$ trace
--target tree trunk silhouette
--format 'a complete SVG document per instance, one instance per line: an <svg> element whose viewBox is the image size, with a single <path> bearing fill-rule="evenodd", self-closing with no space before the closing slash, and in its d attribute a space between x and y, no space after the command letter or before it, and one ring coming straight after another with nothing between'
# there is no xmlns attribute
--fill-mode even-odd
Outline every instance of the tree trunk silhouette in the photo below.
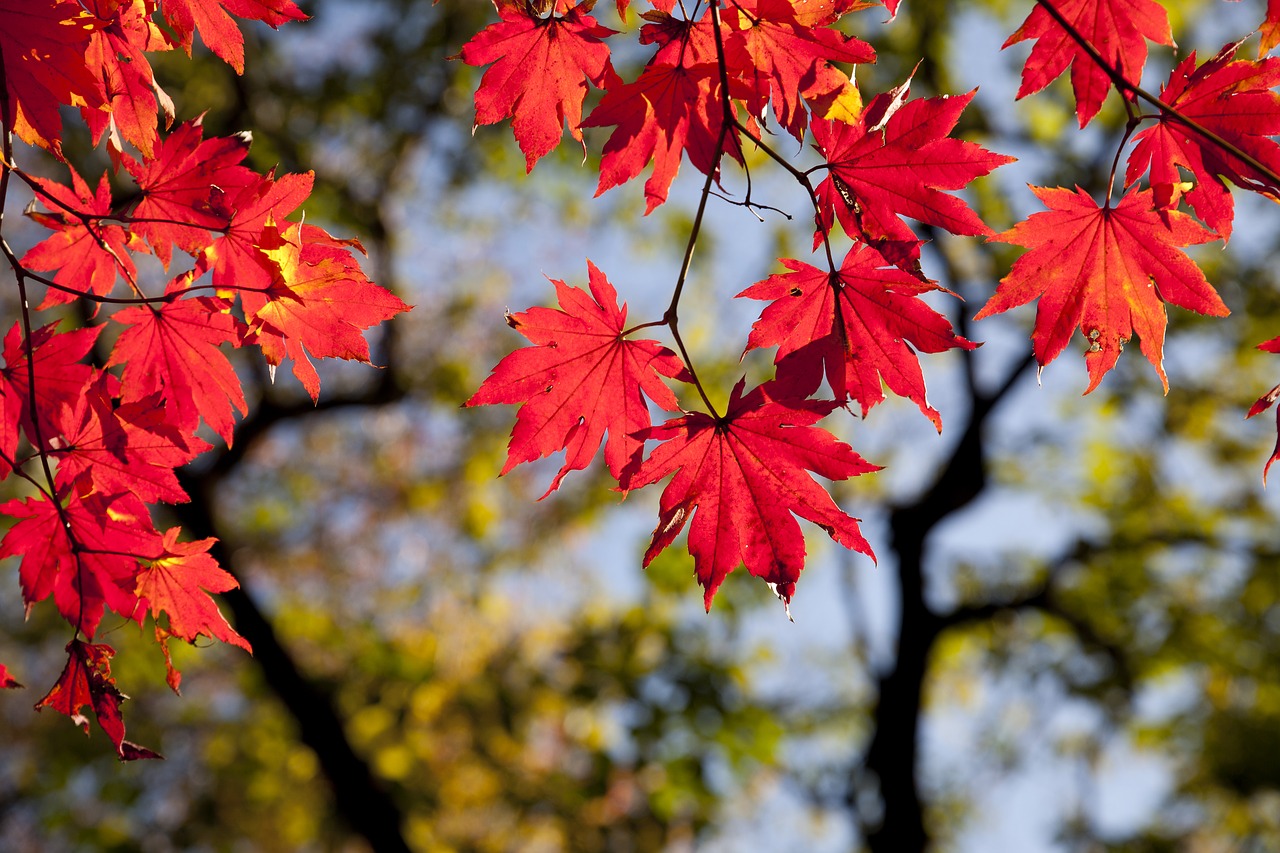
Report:
<svg viewBox="0 0 1280 853"><path fill-rule="evenodd" d="M230 609L236 630L249 641L266 687L274 693L297 722L299 739L313 751L332 789L335 812L377 852L407 853L410 849L402 833L403 817L400 807L373 774L367 762L354 749L329 694L309 679L280 640L269 617L259 606L242 579L241 586L220 596ZM190 503L174 507L185 530L194 538L216 537L218 541L210 551L221 566L236 574L231 554L235 549L217 523L212 504L219 483L239 462L254 437L265 434L271 425L294 415L293 407L274 405L266 401L237 431L234 453L224 450L204 472L181 471L182 487L192 496ZM374 405L398 398L392 370L383 372L380 383L358 397L331 399L324 408L346 405ZM312 413L316 410L307 400L304 411Z"/></svg>
<svg viewBox="0 0 1280 853"><path fill-rule="evenodd" d="M969 505L986 487L987 459L983 436L989 416L1031 364L1029 357L1018 364L998 389L986 395L977 389L969 372L972 406L966 429L931 486L913 502L892 508L890 515L891 546L896 557L901 606L894 664L879 680L879 695L873 714L873 735L861 766L855 769L848 792L848 804L856 816L858 794L870 783L877 788L882 809L878 822L862 820L866 842L873 853L914 853L930 848L918 783L918 742L923 690L932 648L942 631L953 622L929 608L925 598L923 567L929 535L943 519Z"/></svg>

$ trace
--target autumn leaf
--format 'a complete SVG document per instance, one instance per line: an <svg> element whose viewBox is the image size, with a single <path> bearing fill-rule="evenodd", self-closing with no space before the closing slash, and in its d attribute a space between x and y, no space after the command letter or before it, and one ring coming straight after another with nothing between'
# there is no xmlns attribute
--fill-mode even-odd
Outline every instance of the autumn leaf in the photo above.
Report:
<svg viewBox="0 0 1280 853"><path fill-rule="evenodd" d="M1260 59L1280 42L1280 0L1268 0L1265 18L1259 28L1261 35L1258 53Z"/></svg>
<svg viewBox="0 0 1280 853"><path fill-rule="evenodd" d="M826 431L813 425L837 406L832 401L776 400L764 385L743 396L744 379L735 386L725 415L718 418L695 412L641 432L638 437L662 441L642 464L628 472L621 485L628 490L650 485L675 473L661 495L659 520L644 558L645 567L689 524L688 545L707 610L724 578L740 565L767 583L788 606L807 553L796 515L818 524L838 543L874 558L871 548L861 534L857 520L844 513L808 472L836 481L879 470Z"/></svg>
<svg viewBox="0 0 1280 853"><path fill-rule="evenodd" d="M1216 236L1179 211L1156 212L1151 190L1129 191L1114 208L1109 201L1101 208L1083 189L1031 188L1049 209L990 239L1025 246L1031 250L1019 258L975 319L1000 313L1040 297L1033 339L1035 358L1042 369L1064 350L1076 328L1082 329L1087 341L1086 363L1091 380L1085 394L1095 389L1105 374L1115 365L1122 347L1137 332L1142 352L1153 365L1167 392L1167 379L1162 366L1166 303L1216 317L1230 313L1202 272L1179 247L1212 241Z"/></svg>
<svg viewBox="0 0 1280 853"><path fill-rule="evenodd" d="M32 379L26 351L28 343L34 355L35 420L39 421L39 434L47 438L57 433L54 416L61 406L72 404L95 375L95 369L81 361L89 353L102 329L100 325L59 333L55 322L34 330L30 342L24 341L20 320L10 330L3 341L3 354L6 366L0 370L0 379L8 385L14 400L19 402L21 422L34 444L37 433L34 428L31 395Z"/></svg>
<svg viewBox="0 0 1280 853"><path fill-rule="evenodd" d="M657 43L660 47L636 81L612 87L587 119L582 122L582 127L616 127L603 147L597 196L638 176L652 162L653 170L645 185L646 215L665 202L685 152L693 166L708 175L718 171L723 152L743 162L738 135L732 126L722 129L724 115L714 33L707 6L696 20L678 20L671 15L672 3L662 3L656 11L643 14L648 22L641 30L641 43ZM737 75L729 77L730 97L745 98L751 93Z"/></svg>
<svg viewBox="0 0 1280 853"><path fill-rule="evenodd" d="M566 461L543 496L556 489L567 472L587 468L606 434L605 463L616 480L628 462L644 445L634 434L652 425L645 397L671 412L678 409L676 398L659 376L689 381L690 377L675 353L651 340L623 338L627 316L627 306L618 307L616 290L601 271L588 260L590 294L553 279L561 309L539 308L508 316L508 323L536 345L518 350L505 357L465 405L520 403L503 475L517 465L567 449Z"/></svg>
<svg viewBox="0 0 1280 853"><path fill-rule="evenodd" d="M496 123L514 115L512 130L526 158L527 170L559 144L567 120L571 137L582 143L581 123L583 102L588 91L587 80L600 89L615 85L617 78L610 61L610 49L601 40L617 33L587 14L594 1L581 3L560 15L539 16L531 4L520 0L493 0L502 21L485 28L464 46L459 56L470 66L490 65L474 95L477 125Z"/></svg>
<svg viewBox="0 0 1280 853"><path fill-rule="evenodd" d="M81 712L85 707L92 708L98 723L111 740L121 760L162 759L158 753L124 740L125 726L120 713L120 705L127 697L119 691L111 675L110 662L116 651L109 645L87 643L74 638L67 646L68 660L60 677L51 690L35 706L37 711L48 707L69 717L88 734L89 721Z"/></svg>
<svg viewBox="0 0 1280 853"><path fill-rule="evenodd" d="M1251 418L1267 410L1280 398L1280 385L1276 385L1269 392L1258 399L1247 412L1246 419ZM1276 407L1277 441L1272 454L1265 464L1263 475L1263 482L1265 486L1270 467L1280 456L1280 407ZM1257 345L1258 349L1272 353L1280 353L1280 336Z"/></svg>
<svg viewBox="0 0 1280 853"><path fill-rule="evenodd" d="M4 664L0 664L0 689L20 689L24 686L13 678L7 669Z"/></svg>
<svg viewBox="0 0 1280 853"><path fill-rule="evenodd" d="M781 259L789 273L770 276L737 296L772 301L752 328L746 350L777 345L777 384L803 398L815 392L825 375L838 403L850 397L860 403L863 415L884 399L882 381L894 393L912 400L941 432L941 415L926 402L925 383L915 351L938 353L954 348L974 349L977 345L954 333L950 322L920 299L921 294L945 290L891 266L871 247L854 245L836 275L793 259Z"/></svg>
<svg viewBox="0 0 1280 853"><path fill-rule="evenodd" d="M1280 95L1271 90L1280 83L1280 60L1232 61L1239 43L1225 46L1216 56L1197 68L1194 51L1173 70L1159 97L1165 103L1275 171L1280 171L1280 146L1269 137L1280 133ZM1171 113L1162 113L1155 124L1134 136L1135 146L1129 156L1125 180L1130 187L1149 169L1149 182L1160 209L1175 209L1183 195L1184 182L1180 169L1190 170L1196 181L1185 197L1200 219L1227 241L1231 235L1234 209L1231 193L1223 180L1280 200L1280 185L1183 123Z"/></svg>
<svg viewBox="0 0 1280 853"><path fill-rule="evenodd" d="M1126 80L1137 86L1140 82L1148 51L1146 40L1174 47L1167 11L1155 0L1052 0L1056 9ZM1042 90L1071 66L1071 79L1080 127L1084 127L1098 112L1113 83L1109 76L1050 14L1038 2L1020 28L1007 39L1002 48L1030 39L1037 40L1024 66L1018 99Z"/></svg>
<svg viewBox="0 0 1280 853"><path fill-rule="evenodd" d="M137 593L140 611L148 610L157 618L162 611L168 615L169 633L192 643L202 633L251 652L250 644L231 627L208 594L225 592L240 586L234 577L220 567L208 551L216 540L207 539L191 542L179 542L180 528L170 528L163 536L162 553L137 575Z"/></svg>
<svg viewBox="0 0 1280 853"><path fill-rule="evenodd" d="M135 402L158 392L164 403L171 424L193 434L201 419L230 445L233 437L235 410L244 415L248 410L241 383L221 347L225 342L238 347L242 336L241 324L231 313L230 301L211 297L179 299L156 306L131 306L112 314L112 319L126 326L113 347L108 366L123 364L124 402Z"/></svg>
<svg viewBox="0 0 1280 853"><path fill-rule="evenodd" d="M201 118L181 125L160 144L153 160L139 162L128 156L123 157L123 163L138 185L141 194L132 211L132 231L146 238L166 267L170 263L173 245L195 256L211 242L210 229L221 230L227 226L234 212L228 201L246 187L256 186L263 178L240 164L248 152L251 139L248 133L204 140Z"/></svg>
<svg viewBox="0 0 1280 853"><path fill-rule="evenodd" d="M161 7L167 22L177 35L178 43L190 57L195 32L199 32L202 39L212 52L242 75L244 70L244 47L243 36L238 26L231 16L261 21L275 29L290 21L307 20L306 16L292 0L165 0Z"/></svg>
<svg viewBox="0 0 1280 853"><path fill-rule="evenodd" d="M214 287L228 291L269 288L272 278L272 269L258 245L268 221L282 223L310 197L314 182L314 172L284 174L277 179L273 172L226 198L231 214L221 236L212 241L200 254L196 276L211 268Z"/></svg>
<svg viewBox="0 0 1280 853"><path fill-rule="evenodd" d="M909 100L909 83L874 98L854 124L815 118L811 125L818 149L826 160L827 178L816 188L819 202L818 225L825 232L836 218L849 236L869 242L890 262L908 271L918 270L919 240L901 217L907 216L959 235L984 235L992 232L963 200L943 191L959 189L1015 158L990 152L978 145L948 137L975 92L959 96Z"/></svg>
<svg viewBox="0 0 1280 853"><path fill-rule="evenodd" d="M135 487L140 491L142 500L150 500L152 492L145 480L136 484L131 473L126 473L129 464L126 435L115 415L108 386L109 374L103 372L96 375L75 399L59 408L53 420L59 431L55 435L46 437L52 456L59 461L54 484L62 491L68 491L79 476L105 491L125 491ZM109 485L121 486L121 479L125 488L109 489Z"/></svg>
<svg viewBox="0 0 1280 853"><path fill-rule="evenodd" d="M3 76L7 91L6 110L0 117L6 131L13 130L25 142L43 147L62 159L60 105L98 109L106 102L102 84L89 70L85 56L94 24L77 3L64 0L37 2L30 0L0 0L0 54L3 58Z"/></svg>
<svg viewBox="0 0 1280 853"><path fill-rule="evenodd" d="M687 67L715 64L717 60L716 38L709 5L703 7L695 18L680 18L672 14L674 7L674 2L656 2L653 10L642 13L640 17L648 22L640 28L639 42L643 45L658 44L658 50L650 59L646 66L683 65Z"/></svg>
<svg viewBox="0 0 1280 853"><path fill-rule="evenodd" d="M103 109L82 108L81 112L95 143L107 134L113 156L122 152L122 140L135 145L145 159L152 158L157 140L157 110L163 104L166 116L166 128L173 122L173 104L156 84L146 53L172 49L165 34L150 18L150 9L143 4L118 0L83 0L87 9L97 20L84 58L93 73L100 75L107 102Z"/></svg>
<svg viewBox="0 0 1280 853"><path fill-rule="evenodd" d="M28 250L19 261L27 268L40 271L54 271L53 281L67 289L50 288L37 311L72 302L82 293L109 296L121 271L129 280L136 280L137 270L129 251L147 252L146 244L119 225L104 225L100 218L112 214L112 196L106 172L101 176L96 191L91 191L81 176L71 168L71 189L54 181L36 177L34 181L49 212L29 211L29 217L56 232Z"/></svg>
<svg viewBox="0 0 1280 853"><path fill-rule="evenodd" d="M17 450L20 432L21 400L7 382L0 381L0 481L4 480L17 464Z"/></svg>
<svg viewBox="0 0 1280 853"><path fill-rule="evenodd" d="M250 644L229 625L210 595L238 588L238 582L207 553L216 540L206 539L193 542L178 542L180 528L171 528L164 533L161 554L138 573L136 592L139 607L133 616L140 624L148 611L158 623L161 612L167 615L167 628L161 629L157 623L157 634L164 649L170 686L177 692L182 676L173 668L166 644L168 639L175 636L193 644L199 635L209 636L251 652Z"/></svg>
<svg viewBox="0 0 1280 853"><path fill-rule="evenodd" d="M164 400L158 394L137 403L115 406L107 390L109 374L101 373L71 405L63 405L54 421L59 431L52 445L51 455L59 461L54 483L61 489L68 489L79 480L106 494L129 492L145 502L182 503L189 498L180 486L174 469L190 461L209 445L194 436L185 436L161 419Z"/></svg>
<svg viewBox="0 0 1280 853"><path fill-rule="evenodd" d="M730 31L725 38L725 60L730 73L745 80L750 94L747 100L748 112L759 117L770 100L780 124L798 140L802 138L808 121L801 99L814 101L835 98L850 90L860 106L856 88L851 88L849 77L830 63L869 63L875 61L875 51L865 42L824 26L800 23L804 5L788 0L741 0L725 8L724 19ZM860 110L848 109L851 118Z"/></svg>
<svg viewBox="0 0 1280 853"><path fill-rule="evenodd" d="M267 292L241 291L240 295L249 329L244 342L258 344L272 367L277 366L287 357L293 360L293 371L314 401L319 396L319 378L309 357L346 359L370 364L368 344L363 331L411 308L385 289L369 281L350 252L353 242L336 240L319 229L297 223L286 223L283 231L269 219L263 229L258 245L272 280Z"/></svg>
<svg viewBox="0 0 1280 853"><path fill-rule="evenodd" d="M27 609L52 595L61 616L91 639L102 620L105 606L126 617L134 612L137 603L134 591L139 559L153 557L159 552L160 537L151 524L146 506L132 494L104 495L97 492L83 496L74 488L56 505L44 495L0 504L0 513L16 520L0 543L0 558L20 555L19 577Z"/></svg>
<svg viewBox="0 0 1280 853"><path fill-rule="evenodd" d="M653 170L644 187L647 214L666 201L670 186L678 171L683 154L687 152L694 167L705 173L718 168L723 110L719 101L719 85L715 64L692 65L649 65L636 81L610 89L587 119L582 122L583 127L617 126L603 147L597 196L636 177L652 162ZM727 147L735 137L729 132L724 140Z"/></svg>

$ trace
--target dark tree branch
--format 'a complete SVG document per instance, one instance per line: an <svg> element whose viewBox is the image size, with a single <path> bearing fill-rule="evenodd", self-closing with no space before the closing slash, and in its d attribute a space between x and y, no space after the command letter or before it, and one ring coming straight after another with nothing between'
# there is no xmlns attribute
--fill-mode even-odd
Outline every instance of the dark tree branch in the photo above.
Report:
<svg viewBox="0 0 1280 853"><path fill-rule="evenodd" d="M1051 566L1044 580L1023 595L1000 601L962 605L939 619L942 630L985 622L1001 615L1036 610L1065 624L1084 648L1103 654L1111 663L1116 680L1126 692L1133 692L1134 678L1128 654L1122 645L1103 636L1089 620L1064 603L1058 595L1055 584L1065 567L1088 559L1097 549L1082 541L1066 555Z"/></svg>

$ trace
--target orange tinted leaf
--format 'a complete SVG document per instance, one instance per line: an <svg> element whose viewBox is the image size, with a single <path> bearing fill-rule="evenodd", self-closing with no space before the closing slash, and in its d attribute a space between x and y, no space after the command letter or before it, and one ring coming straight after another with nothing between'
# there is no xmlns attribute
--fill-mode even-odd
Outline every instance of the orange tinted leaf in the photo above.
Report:
<svg viewBox="0 0 1280 853"><path fill-rule="evenodd" d="M1170 46L1174 45L1166 10L1155 0L1055 0L1055 6L1066 20L1118 70L1125 79L1136 85L1140 83L1147 54L1147 40ZM1043 89L1070 66L1079 123L1082 128L1096 115L1113 83L1106 72L1096 63L1041 5L1037 4L1018 30L1005 41L1004 48L1028 39L1038 39L1024 66L1021 86L1017 94L1019 99Z"/></svg>
<svg viewBox="0 0 1280 853"><path fill-rule="evenodd" d="M733 30L725 36L725 57L730 73L743 78L749 89L748 112L759 117L770 100L780 124L797 139L801 139L807 124L807 116L801 99L819 99L840 91L849 84L849 77L831 63L869 63L875 61L875 51L865 42L826 27L802 22L813 17L806 4L788 0L742 0L725 8L724 19Z"/></svg>
<svg viewBox="0 0 1280 853"><path fill-rule="evenodd" d="M1265 19L1260 27L1261 37L1258 54L1260 58L1280 43L1280 0L1268 0Z"/></svg>
<svg viewBox="0 0 1280 853"><path fill-rule="evenodd" d="M166 19L177 35L179 44L190 56L194 34L198 31L202 39L212 52L242 74L244 69L243 35L231 16L261 21L275 28L290 21L307 20L306 16L292 0L165 0L161 7Z"/></svg>
<svg viewBox="0 0 1280 853"><path fill-rule="evenodd" d="M249 326L249 342L258 344L273 368L287 357L293 360L293 372L314 400L319 396L319 378L308 357L335 357L369 364L369 348L362 332L410 308L398 297L367 279L345 242L338 241L316 228L288 222L283 231L268 220L258 243L272 278L268 292L241 291L241 300Z"/></svg>
<svg viewBox="0 0 1280 853"><path fill-rule="evenodd" d="M77 3L66 0L0 0L0 52L3 56L3 72L8 95L8 113L0 116L0 123L13 130L26 142L46 148L61 158L61 125L59 105L80 106L95 109L103 106L105 97L101 83L88 69L85 56L94 24Z"/></svg>
<svg viewBox="0 0 1280 853"><path fill-rule="evenodd" d="M81 112L96 143L109 130L109 142L115 155L122 150L121 137L138 148L145 158L152 158L157 141L157 89L146 52L169 50L170 46L162 31L151 21L148 9L141 3L112 0L86 0L85 5L98 21L84 58L93 72L101 78L107 102L103 109L83 108ZM165 95L159 100L167 105L166 127L173 121L172 106Z"/></svg>
<svg viewBox="0 0 1280 853"><path fill-rule="evenodd" d="M1033 340L1036 360L1042 368L1062 353L1077 327L1084 332L1088 348L1085 358L1091 380L1085 394L1093 390L1116 362L1122 348L1135 332L1140 336L1142 351L1158 373L1167 391L1168 383L1162 366L1166 302L1204 314L1226 317L1229 311L1197 265L1178 247L1212 241L1216 237L1179 211L1155 212L1152 191L1128 192L1117 205L1100 207L1085 191L1031 187L1049 209L990 239L1026 246L1031 249L1016 262L976 319L1003 312L1040 297Z"/></svg>
<svg viewBox="0 0 1280 853"><path fill-rule="evenodd" d="M273 273L257 244L269 220L281 223L309 198L314 182L314 172L286 174L277 179L272 173L226 198L231 215L223 233L204 250L200 257L200 271L212 267L214 287L225 289L269 288Z"/></svg>
<svg viewBox="0 0 1280 853"><path fill-rule="evenodd" d="M158 620L161 612L167 613L168 626L167 634L193 643L198 635L209 636L251 652L250 644L231 627L209 594L223 592L239 587L235 578L220 567L208 551L216 539L206 539L193 542L178 542L179 528L170 528L163 536L162 553L138 573L136 591L139 609L132 615L140 622L147 611Z"/></svg>

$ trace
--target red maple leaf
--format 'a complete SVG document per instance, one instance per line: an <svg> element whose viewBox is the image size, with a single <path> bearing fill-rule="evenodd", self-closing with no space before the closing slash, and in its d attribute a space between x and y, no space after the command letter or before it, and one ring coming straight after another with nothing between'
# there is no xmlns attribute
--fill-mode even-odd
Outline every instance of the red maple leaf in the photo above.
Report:
<svg viewBox="0 0 1280 853"><path fill-rule="evenodd" d="M27 609L52 595L61 616L91 639L102 620L105 606L127 617L136 609L135 581L139 559L152 558L160 552L160 537L151 524L146 506L133 495L80 494L75 488L57 506L44 495L0 504L0 513L17 520L0 543L0 557L22 556L19 577Z"/></svg>
<svg viewBox="0 0 1280 853"><path fill-rule="evenodd" d="M1135 85L1139 84L1147 55L1146 39L1169 46L1174 45L1166 10L1155 0L1052 0L1056 9L1125 79ZM1079 123L1082 128L1097 114L1112 84L1111 78L1041 5L1037 4L1018 30L1005 41L1003 49L1027 39L1038 39L1025 64L1017 99L1042 90L1070 66Z"/></svg>
<svg viewBox="0 0 1280 853"><path fill-rule="evenodd" d="M17 451L19 440L22 403L8 382L0 381L0 481L4 480L17 465Z"/></svg>
<svg viewBox="0 0 1280 853"><path fill-rule="evenodd" d="M808 472L836 481L878 470L825 430L812 426L836 407L834 401L775 400L764 385L743 396L744 379L733 390L726 414L718 418L696 412L644 431L637 437L664 441L622 481L623 489L641 488L675 473L661 495L659 520L644 559L645 567L690 523L688 544L707 609L724 578L740 564L767 582L784 602L788 604L805 560L805 544L795 514L819 525L837 542L874 558L856 520L844 513Z"/></svg>
<svg viewBox="0 0 1280 853"><path fill-rule="evenodd" d="M1114 365L1124 344L1137 332L1142 350L1168 389L1162 365L1166 302L1213 317L1230 313L1197 265L1179 247L1212 241L1216 236L1179 211L1157 212L1151 190L1130 191L1113 208L1109 201L1101 208L1083 189L1031 188L1048 208L991 239L1026 246L1031 250L1018 259L976 319L1003 312L1041 296L1032 341L1037 362L1042 368L1061 354L1078 326L1088 341L1086 361L1090 377L1089 394Z"/></svg>
<svg viewBox="0 0 1280 853"><path fill-rule="evenodd" d="M849 77L830 63L869 63L875 61L875 53L869 44L810 21L813 12L794 0L739 0L725 10L724 18L728 31L725 37L725 59L729 71L746 82L749 93L747 100L748 113L758 116L762 114L765 104L771 101L780 124L797 139L801 139L807 124L807 114L800 102L802 98L813 100L836 97L850 85Z"/></svg>
<svg viewBox="0 0 1280 853"><path fill-rule="evenodd" d="M536 345L508 354L465 405L520 403L503 475L518 464L542 458L567 447L566 461L543 496L556 489L567 472L587 468L606 433L605 460L611 474L618 479L627 463L644 445L634 434L652 425L643 395L670 412L679 409L675 396L658 376L689 380L688 374L675 353L653 341L624 339L627 311L625 304L619 310L616 291L603 273L588 260L590 294L553 279L561 309L537 308L508 317L508 323Z"/></svg>
<svg viewBox="0 0 1280 853"><path fill-rule="evenodd" d="M247 154L251 140L249 133L203 140L201 118L181 125L160 144L154 159L139 163L126 155L122 162L139 186L142 195L132 210L132 231L146 238L167 268L175 245L194 256L211 242L209 230L226 228L234 211L228 202L244 188L257 185L262 177L240 164Z"/></svg>
<svg viewBox="0 0 1280 853"><path fill-rule="evenodd" d="M106 103L103 109L82 108L81 112L96 144L109 129L109 142L114 156L122 151L122 138L135 145L146 159L152 158L157 140L157 105L163 105L166 115L166 127L173 122L173 104L155 82L146 52L169 50L171 46L162 30L150 20L150 11L141 4L110 0L84 0L85 5L97 21L84 57L91 71L101 77Z"/></svg>
<svg viewBox="0 0 1280 853"><path fill-rule="evenodd" d="M497 123L513 115L512 130L526 158L527 170L559 144L567 120L572 138L582 143L580 124L588 80L598 88L606 88L618 81L610 61L610 49L601 40L616 33L587 14L595 0L586 1L562 13L543 16L527 0L493 0L502 21L485 28L466 44L459 55L470 66L490 65L474 95L477 125Z"/></svg>
<svg viewBox="0 0 1280 853"><path fill-rule="evenodd" d="M46 148L62 159L60 105L83 106L95 110L104 104L102 85L87 68L85 55L94 24L77 3L69 0L0 0L0 54L3 58L3 76L7 91L6 112L0 115L0 122L28 143Z"/></svg>
<svg viewBox="0 0 1280 853"><path fill-rule="evenodd" d="M192 643L200 635L209 636L251 652L250 644L231 627L209 594L224 592L238 587L238 582L207 553L216 539L206 539L193 542L178 542L179 528L171 528L163 535L163 553L137 574L138 610L134 615L140 625L145 614L149 611L157 622L162 611L167 615L168 629L161 629L157 624L157 634L164 649L170 685L176 693L182 676L172 667L167 647L168 637L175 636Z"/></svg>
<svg viewBox="0 0 1280 853"><path fill-rule="evenodd" d="M0 689L18 689L24 686L16 680L12 676L4 665L0 663Z"/></svg>
<svg viewBox="0 0 1280 853"><path fill-rule="evenodd" d="M581 123L583 127L617 126L603 148L597 196L638 176L651 161L654 169L645 184L646 215L665 201L685 151L694 167L706 174L719 169L720 154L726 152L742 163L742 155L736 131L728 127L723 143L719 145L724 113L714 34L708 5L697 20L680 20L671 16L672 3L661 3L656 11L643 15L650 22L641 29L641 41L661 46L635 82L611 87L589 117ZM744 99L750 92L736 75L729 78L730 94Z"/></svg>
<svg viewBox="0 0 1280 853"><path fill-rule="evenodd" d="M860 403L863 415L884 399L882 380L895 394L912 399L941 432L941 415L926 402L925 383L915 351L938 353L954 348L974 349L977 345L954 333L950 322L917 297L925 293L946 290L891 266L872 248L856 244L848 253L837 275L790 258L780 262L792 272L772 276L746 289L737 296L773 301L754 325L746 349L777 345L777 381L802 398L816 391L825 375L839 403L850 397Z"/></svg>
<svg viewBox="0 0 1280 853"><path fill-rule="evenodd" d="M648 22L641 27L639 38L640 44L658 44L659 49L646 65L678 65L691 66L717 63L716 42L709 4L701 9L701 13L694 19L678 18L673 15L674 2L653 2L655 9L642 13L640 17Z"/></svg>
<svg viewBox="0 0 1280 853"><path fill-rule="evenodd" d="M73 401L61 407L53 417L59 433L46 439L59 463L55 483L60 490L67 491L79 476L84 475L88 481L104 487L128 466L127 438L114 413L108 388L109 374L103 372L98 374ZM113 491L123 491L130 489L132 477L126 475L124 487ZM141 484L142 491L149 493L145 483ZM145 495L140 495L143 500L152 499Z"/></svg>
<svg viewBox="0 0 1280 853"><path fill-rule="evenodd" d="M90 721L80 711L86 707L92 708L100 726L111 740L121 760L156 759L163 758L158 753L124 740L125 728L120 712L120 705L127 697L118 690L110 671L110 661L116 652L110 645L86 643L75 638L67 645L68 661L54 687L35 706L38 711L47 706L69 717L87 733Z"/></svg>
<svg viewBox="0 0 1280 853"><path fill-rule="evenodd" d="M209 296L171 301L160 306L131 306L115 313L111 318L129 327L118 337L107 365L124 364L124 401L133 403L158 392L163 397L168 421L184 431L194 432L201 418L230 445L234 427L233 408L246 415L247 405L239 379L220 347L226 342L238 347L242 336L241 324L230 312L231 302Z"/></svg>
<svg viewBox="0 0 1280 853"><path fill-rule="evenodd" d="M56 271L53 280L68 290L50 288L38 310L74 301L80 292L103 296L111 294L120 270L131 280L136 279L136 269L129 250L147 252L146 244L118 225L105 225L97 218L112 214L111 191L106 173L101 176L96 192L91 192L82 177L71 167L72 188L44 178L33 179L50 212L31 211L28 216L57 232L29 250L19 262L31 270Z"/></svg>
<svg viewBox="0 0 1280 853"><path fill-rule="evenodd" d="M820 229L827 230L837 218L848 235L874 245L887 260L911 272L918 268L919 241L900 216L910 217L960 235L986 235L992 232L963 200L942 191L959 189L1015 158L990 152L976 144L948 137L974 93L909 101L909 81L898 88L874 97L855 123L814 119L812 128L819 152L827 159L828 176L817 188Z"/></svg>
<svg viewBox="0 0 1280 853"><path fill-rule="evenodd" d="M717 169L722 148L717 147L724 116L716 65L709 63L690 65L648 65L636 81L610 89L581 127L617 126L603 147L597 196L636 177L652 161L654 170L645 184L646 215L666 201L669 189L678 171L682 155L687 152L693 166L704 173ZM727 133L724 148L737 154L736 134Z"/></svg>
<svg viewBox="0 0 1280 853"><path fill-rule="evenodd" d="M1270 90L1280 83L1280 60L1232 61L1239 43L1225 46L1215 57L1196 69L1194 51L1171 72L1170 80L1161 90L1161 100L1272 169L1280 171L1280 146L1268 137L1280 133L1280 95ZM1157 204L1161 209L1175 209L1182 195L1183 182L1179 167L1191 171L1196 185L1184 194L1197 215L1226 241L1230 237L1234 212L1231 194L1222 179L1275 198L1280 198L1280 187L1249 165L1208 140L1168 113L1163 113L1156 124L1134 136L1135 146L1129 156L1125 182L1132 186L1147 168Z"/></svg>
<svg viewBox="0 0 1280 853"><path fill-rule="evenodd" d="M278 179L271 172L227 199L228 207L232 212L223 234L202 251L195 277L212 267L214 287L231 290L265 289L271 286L272 272L257 244L268 221L284 223L286 217L307 201L314 184L314 172L284 174Z"/></svg>
<svg viewBox="0 0 1280 853"><path fill-rule="evenodd" d="M1280 385L1276 385L1269 392L1258 399L1252 406L1246 415L1246 419L1254 417L1271 407L1280 397ZM1276 409L1277 432L1277 442L1272 454L1264 466L1263 481L1265 487L1269 469L1274 462L1280 458L1280 407ZM1257 345L1258 349L1272 353L1280 353L1280 336Z"/></svg>
<svg viewBox="0 0 1280 853"><path fill-rule="evenodd" d="M62 407L55 422L59 429L52 454L59 462L55 483L61 489L69 489L80 477L102 493L130 492L143 501L177 503L189 498L179 484L174 469L192 459L208 445L198 438L182 435L163 420L163 399L156 395L142 403L125 404L116 409L107 391L109 375L103 372L72 405Z"/></svg>
<svg viewBox="0 0 1280 853"><path fill-rule="evenodd" d="M53 418L63 405L72 405L96 374L94 368L80 362L90 351L103 327L97 326L57 333L57 321L33 331L30 344L34 357L35 414L40 426L39 433L46 441L58 432ZM31 416L31 371L29 367L20 322L16 322L4 339L3 353L6 366L0 370L0 376L9 386L13 399L18 401L21 420L33 445L38 443Z"/></svg>
<svg viewBox="0 0 1280 853"><path fill-rule="evenodd" d="M293 360L293 372L314 400L318 398L320 380L308 356L353 360L370 364L368 344L361 332L410 308L391 292L369 281L350 252L353 241L336 240L318 228L287 222L282 232L269 218L257 243L272 279L267 291L243 290L240 295L249 329L245 342L259 345L272 369L287 357Z"/></svg>
<svg viewBox="0 0 1280 853"><path fill-rule="evenodd" d="M190 56L195 32L199 32L203 41L213 53L233 67L239 75L244 71L243 36L231 15L242 18L261 21L275 29L290 21L307 20L306 16L292 0L165 0L161 7L166 20L176 33L178 43Z"/></svg>

